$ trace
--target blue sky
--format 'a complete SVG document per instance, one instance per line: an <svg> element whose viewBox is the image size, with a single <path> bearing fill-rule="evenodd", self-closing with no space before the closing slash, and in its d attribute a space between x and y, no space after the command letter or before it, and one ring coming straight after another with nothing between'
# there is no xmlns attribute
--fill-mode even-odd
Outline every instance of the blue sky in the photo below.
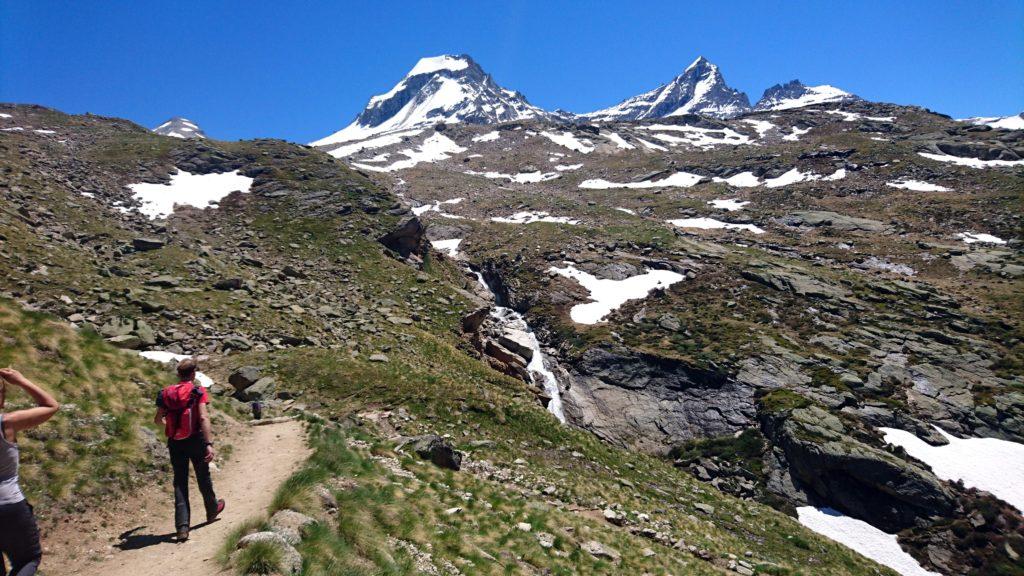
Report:
<svg viewBox="0 0 1024 576"><path fill-rule="evenodd" d="M123 117L151 127L176 114L197 121L211 136L225 139L275 137L307 142L347 125L372 95L389 90L423 55L469 53L503 86L521 91L535 105L581 112L604 107L669 80L700 54L719 65L728 83L756 100L769 85L797 78L809 84L830 83L872 100L921 105L956 117L1012 114L1024 110L1024 1L785 2L773 1L688 2L679 0L642 2L475 1L417 2L215 2L71 2L0 0L0 101L38 103L75 113L87 112Z"/></svg>

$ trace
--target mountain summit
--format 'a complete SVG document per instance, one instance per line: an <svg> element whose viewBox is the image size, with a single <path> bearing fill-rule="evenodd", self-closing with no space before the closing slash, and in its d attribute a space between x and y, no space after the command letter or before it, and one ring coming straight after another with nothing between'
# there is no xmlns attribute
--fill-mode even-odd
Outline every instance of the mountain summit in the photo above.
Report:
<svg viewBox="0 0 1024 576"><path fill-rule="evenodd" d="M776 84L765 91L762 97L755 106L754 110L759 111L792 109L815 104L861 100L857 96L830 85L808 86L795 79L785 84Z"/></svg>
<svg viewBox="0 0 1024 576"><path fill-rule="evenodd" d="M615 106L582 115L586 118L597 121L619 121L693 114L725 118L736 116L750 110L750 104L747 95L728 86L717 66L702 56L696 59L683 73L667 83L655 89L628 99Z"/></svg>
<svg viewBox="0 0 1024 576"><path fill-rule="evenodd" d="M532 105L518 92L501 87L468 55L442 55L421 59L405 77L388 92L371 98L366 107L349 126L325 138L312 142L313 146L323 146L365 138L377 134L443 123L491 124L515 120L551 117L549 113Z"/></svg>
<svg viewBox="0 0 1024 576"><path fill-rule="evenodd" d="M174 117L153 129L152 132L162 135L185 139L194 138L198 138L202 139L206 137L202 130L194 122L182 117Z"/></svg>

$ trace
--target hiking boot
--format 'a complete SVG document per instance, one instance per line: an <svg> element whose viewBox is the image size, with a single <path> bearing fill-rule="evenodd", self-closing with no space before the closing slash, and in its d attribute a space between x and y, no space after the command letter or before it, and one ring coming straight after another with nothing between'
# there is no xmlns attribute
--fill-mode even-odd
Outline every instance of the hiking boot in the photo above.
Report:
<svg viewBox="0 0 1024 576"><path fill-rule="evenodd" d="M189 537L189 528L185 527L177 529L177 541L182 542L187 541Z"/></svg>
<svg viewBox="0 0 1024 576"><path fill-rule="evenodd" d="M207 522L212 522L218 518L225 508L225 500L221 499L217 499L217 506L215 511L207 514Z"/></svg>

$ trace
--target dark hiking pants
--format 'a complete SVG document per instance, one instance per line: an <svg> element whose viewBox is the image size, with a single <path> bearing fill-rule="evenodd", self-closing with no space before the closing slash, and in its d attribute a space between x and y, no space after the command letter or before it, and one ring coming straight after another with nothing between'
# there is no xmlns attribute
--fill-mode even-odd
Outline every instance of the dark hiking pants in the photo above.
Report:
<svg viewBox="0 0 1024 576"><path fill-rule="evenodd" d="M42 555L39 533L34 515L31 507L26 500L12 504L0 505L0 575L7 574L3 556L7 557L11 564L10 576L31 576L35 575L40 563Z"/></svg>
<svg viewBox="0 0 1024 576"><path fill-rule="evenodd" d="M195 473L196 481L203 498L206 510L208 516L214 514L217 508L217 499L214 491L208 463L205 462L206 446L199 434L185 440L168 440L168 447L174 477L173 481L175 501L175 529L189 528L191 520L190 515L189 488L188 474L190 461Z"/></svg>

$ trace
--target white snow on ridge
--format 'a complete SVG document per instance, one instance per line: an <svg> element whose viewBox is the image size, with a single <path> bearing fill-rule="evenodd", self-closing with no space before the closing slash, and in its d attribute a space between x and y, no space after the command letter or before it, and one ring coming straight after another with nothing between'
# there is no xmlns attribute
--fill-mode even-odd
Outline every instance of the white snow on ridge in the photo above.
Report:
<svg viewBox="0 0 1024 576"><path fill-rule="evenodd" d="M561 134L556 134L548 131L544 131L540 133L554 143L569 149L585 154L592 152L595 149L591 142L577 138L571 133L566 131Z"/></svg>
<svg viewBox="0 0 1024 576"><path fill-rule="evenodd" d="M405 137L410 137L418 135L422 133L422 129L411 130L395 132L366 140L342 146L328 152L328 154L336 158L343 158L364 150L370 150L396 144L401 143Z"/></svg>
<svg viewBox="0 0 1024 576"><path fill-rule="evenodd" d="M919 152L919 155L932 160L976 168L999 167L1020 166L1024 165L1024 160L985 160L955 156L947 154L939 154Z"/></svg>
<svg viewBox="0 0 1024 576"><path fill-rule="evenodd" d="M601 322L605 317L628 301L645 298L650 292L658 288L666 288L684 279L683 275L667 270L647 270L646 273L621 280L599 279L591 274L577 269L571 263L564 268L550 267L549 271L568 278L574 279L590 292L590 297L594 302L575 305L570 311L570 317L574 322L582 324L595 324Z"/></svg>
<svg viewBox="0 0 1024 576"><path fill-rule="evenodd" d="M561 172L568 171L574 171L579 169L583 167L582 163L578 164L566 165L556 165L555 168L556 170Z"/></svg>
<svg viewBox="0 0 1024 576"><path fill-rule="evenodd" d="M885 186L916 191L931 192L946 192L951 191L951 189L938 185L916 180L908 179L904 180L899 180L891 182L887 182Z"/></svg>
<svg viewBox="0 0 1024 576"><path fill-rule="evenodd" d="M550 216L548 212L540 211L534 212L524 211L519 212L507 217L492 217L491 220L495 222L514 224L528 224L536 222L542 222L557 223L575 225L580 221L567 217L560 217Z"/></svg>
<svg viewBox="0 0 1024 576"><path fill-rule="evenodd" d="M763 234L764 230L752 224L740 224L724 222L709 218L701 217L699 218L692 218L669 220L668 223L681 228L708 229L733 229L746 230L756 234Z"/></svg>
<svg viewBox="0 0 1024 576"><path fill-rule="evenodd" d="M1024 513L1024 445L994 438L958 438L935 426L936 430L948 440L949 444L942 446L931 446L910 432L891 428L878 428L883 434L886 442L901 447L911 456L928 464L939 478L946 480L962 480L965 486L988 491Z"/></svg>
<svg viewBox="0 0 1024 576"><path fill-rule="evenodd" d="M865 116L861 114L837 109L824 111L829 114L838 115L843 117L843 121L850 122L856 121L861 119L880 122L892 122L896 120L896 116L880 117Z"/></svg>
<svg viewBox="0 0 1024 576"><path fill-rule="evenodd" d="M413 68L407 75L409 77L421 74L427 74L441 70L459 71L468 67L468 62L461 58L454 57L447 55L442 55L435 57L429 57L421 58Z"/></svg>
<svg viewBox="0 0 1024 576"><path fill-rule="evenodd" d="M958 233L956 236L961 239L965 243L969 244L978 243L984 243L1002 245L1004 245L1008 242L993 235L982 233L965 232L967 233Z"/></svg>
<svg viewBox="0 0 1024 576"><path fill-rule="evenodd" d="M0 118L12 118L12 115L5 113L0 113Z"/></svg>
<svg viewBox="0 0 1024 576"><path fill-rule="evenodd" d="M665 187L691 187L701 181L704 177L699 175L683 172L678 172L660 180L651 180L638 182L622 183L613 182L602 179L591 179L583 181L579 185L580 188L589 189L609 189L620 188L639 189Z"/></svg>
<svg viewBox="0 0 1024 576"><path fill-rule="evenodd" d="M233 191L249 192L253 179L239 174L238 171L197 175L179 169L176 174L171 175L171 182L167 184L137 183L128 186L133 192L133 197L143 205L138 210L151 219L163 218L173 213L175 205L204 208L219 201Z"/></svg>
<svg viewBox="0 0 1024 576"><path fill-rule="evenodd" d="M943 576L925 569L899 546L896 534L888 534L863 521L842 514L830 508L817 508L809 506L797 507L798 521L806 527L851 549L866 557L891 568L903 576Z"/></svg>
<svg viewBox="0 0 1024 576"><path fill-rule="evenodd" d="M385 167L380 167L354 163L353 166L377 172L389 172L397 170L411 168L420 163L430 163L450 158L450 154L456 154L466 152L465 148L459 146L452 140L440 133L435 133L424 141L417 149L405 149L398 152L408 158L395 162Z"/></svg>
<svg viewBox="0 0 1024 576"><path fill-rule="evenodd" d="M819 85L817 86L808 86L804 87L805 93L796 98L791 98L781 99L772 103L769 109L777 111L803 107L818 104L842 100L853 95L832 85Z"/></svg>
<svg viewBox="0 0 1024 576"><path fill-rule="evenodd" d="M751 203L748 201L742 201L735 199L718 199L707 202L715 208L723 209L729 211L736 211Z"/></svg>
<svg viewBox="0 0 1024 576"><path fill-rule="evenodd" d="M618 211L626 213L634 216L637 214L634 210L622 207L615 207L614 209Z"/></svg>
<svg viewBox="0 0 1024 576"><path fill-rule="evenodd" d="M1020 114L1016 115L1001 117L977 117L964 120L976 125L987 125L997 129L1012 130L1024 130L1024 116Z"/></svg>

